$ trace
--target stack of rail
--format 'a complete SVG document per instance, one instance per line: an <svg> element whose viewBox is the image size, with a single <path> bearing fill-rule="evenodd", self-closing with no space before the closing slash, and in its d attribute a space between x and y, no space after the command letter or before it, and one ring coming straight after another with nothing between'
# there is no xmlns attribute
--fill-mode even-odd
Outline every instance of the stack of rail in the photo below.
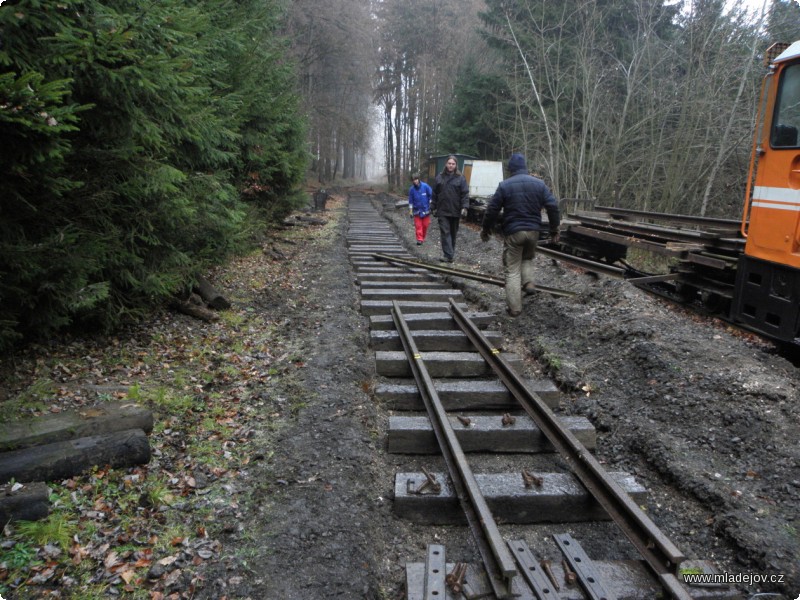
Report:
<svg viewBox="0 0 800 600"><path fill-rule="evenodd" d="M595 205L591 210L567 211L562 226L561 242L557 245L545 245L541 252L555 258L610 275L628 278L639 284L666 283L677 298L687 301L698 299L709 307L730 302L734 295L737 262L744 249L745 241L739 230L741 225L739 221L632 210ZM668 273L649 273L627 264L627 253L630 247L669 259ZM568 200L563 206L571 207Z"/></svg>

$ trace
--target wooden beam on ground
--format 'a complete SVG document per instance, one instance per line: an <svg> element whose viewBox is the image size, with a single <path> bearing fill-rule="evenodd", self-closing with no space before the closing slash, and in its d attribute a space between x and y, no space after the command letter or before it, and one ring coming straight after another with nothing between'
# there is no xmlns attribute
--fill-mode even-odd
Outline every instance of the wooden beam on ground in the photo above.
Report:
<svg viewBox="0 0 800 600"><path fill-rule="evenodd" d="M27 419L0 423L0 452L14 450L118 431L133 429L140 429L149 434L153 427L153 416L150 410L135 404L114 402Z"/></svg>
<svg viewBox="0 0 800 600"><path fill-rule="evenodd" d="M553 447L528 415L516 415L512 420L508 420L502 415L461 414L448 417L455 433L464 452L523 453L555 452ZM428 416L401 416L389 416L389 427L387 435L387 449L389 453L412 454L428 454L437 453L439 449ZM562 424L589 450L593 451L596 447L596 431L590 421L584 417L568 417L561 417Z"/></svg>
<svg viewBox="0 0 800 600"><path fill-rule="evenodd" d="M440 380L433 381L435 388L443 405L447 411L469 410L520 410L520 404L500 381L495 379L479 380ZM425 407L421 395L415 382L401 382L390 381L377 383L374 393L376 399L390 410L405 411L424 411ZM533 380L527 382L526 387L538 395L551 408L555 408L559 405L561 396L557 387L549 380Z"/></svg>
<svg viewBox="0 0 800 600"><path fill-rule="evenodd" d="M0 486L0 524L4 525L10 521L24 520L29 521L39 520L47 517L49 513L49 488L42 482L35 482L23 483L15 482L14 484L10 483Z"/></svg>
<svg viewBox="0 0 800 600"><path fill-rule="evenodd" d="M127 467L149 462L151 456L148 437L141 429L131 429L126 431L110 433L5 452L0 455L0 483L6 483L12 480L21 482L61 480L74 476L94 466L109 466L113 468Z"/></svg>
<svg viewBox="0 0 800 600"><path fill-rule="evenodd" d="M521 473L508 473L475 474L478 485L495 518L505 523L527 524L531 523L554 522L563 523L611 519L607 513L572 473L530 473L541 480L541 485L527 486ZM427 479L425 473L397 473L395 477L394 500L394 510L398 516L416 523L447 525L464 523L465 517L448 477L442 472L431 474L442 487L439 493L416 493ZM645 488L637 482L633 476L622 472L608 473L621 488L634 502L643 503L647 493Z"/></svg>

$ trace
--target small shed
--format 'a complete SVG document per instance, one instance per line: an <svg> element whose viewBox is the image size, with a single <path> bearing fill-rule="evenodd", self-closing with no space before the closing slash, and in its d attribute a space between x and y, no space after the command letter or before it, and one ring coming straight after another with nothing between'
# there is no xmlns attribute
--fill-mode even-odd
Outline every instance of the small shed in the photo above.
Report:
<svg viewBox="0 0 800 600"><path fill-rule="evenodd" d="M434 181L437 174L442 172L444 169L446 161L451 154L443 154L445 155L432 156L428 159L426 171L427 174L426 179L429 183ZM465 161L467 161L467 167L471 167L471 161L477 159L477 157L463 154L452 154L456 157L458 169L467 177L469 177L465 171Z"/></svg>

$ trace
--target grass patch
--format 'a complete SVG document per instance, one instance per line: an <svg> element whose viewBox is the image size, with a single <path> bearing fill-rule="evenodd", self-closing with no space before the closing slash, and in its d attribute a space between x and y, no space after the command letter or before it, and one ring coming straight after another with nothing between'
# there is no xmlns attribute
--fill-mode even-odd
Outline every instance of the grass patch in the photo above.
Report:
<svg viewBox="0 0 800 600"><path fill-rule="evenodd" d="M57 392L57 388L55 384L52 380L44 378L39 378L33 382L13 399L3 403L3 410L0 416L0 422L6 422L22 416L26 413L35 412L43 412L46 408L46 401L55 396Z"/></svg>
<svg viewBox="0 0 800 600"><path fill-rule="evenodd" d="M165 386L161 385L152 390L145 390L137 384L128 389L128 399L135 402L140 402L167 414L174 415L181 415L197 407L198 403L192 395L185 394Z"/></svg>
<svg viewBox="0 0 800 600"><path fill-rule="evenodd" d="M562 366L562 361L560 357L547 349L544 343L541 339L537 339L537 346L535 349L535 354L537 358L546 368L548 370L552 372L556 372L560 370Z"/></svg>
<svg viewBox="0 0 800 600"><path fill-rule="evenodd" d="M226 326L234 329L238 328L248 320L246 316L231 310L227 310L219 313L221 320Z"/></svg>
<svg viewBox="0 0 800 600"><path fill-rule="evenodd" d="M14 527L21 537L26 539L36 545L42 546L46 544L56 545L63 551L68 551L72 536L77 532L77 528L74 522L70 522L62 513L54 513L49 515L46 519L38 521L20 521Z"/></svg>
<svg viewBox="0 0 800 600"><path fill-rule="evenodd" d="M38 558L38 550L37 546L26 541L18 541L11 548L0 553L0 563L4 564L10 572L14 572L36 566L42 563Z"/></svg>

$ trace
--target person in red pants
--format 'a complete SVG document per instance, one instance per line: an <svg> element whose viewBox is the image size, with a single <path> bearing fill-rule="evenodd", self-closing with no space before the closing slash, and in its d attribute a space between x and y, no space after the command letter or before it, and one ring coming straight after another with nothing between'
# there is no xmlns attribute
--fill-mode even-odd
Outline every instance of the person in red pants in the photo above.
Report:
<svg viewBox="0 0 800 600"><path fill-rule="evenodd" d="M409 212L414 221L417 245L422 245L425 241L430 223L430 205L432 190L428 184L421 181L418 172L411 175L412 184L409 190L408 198L409 204Z"/></svg>

